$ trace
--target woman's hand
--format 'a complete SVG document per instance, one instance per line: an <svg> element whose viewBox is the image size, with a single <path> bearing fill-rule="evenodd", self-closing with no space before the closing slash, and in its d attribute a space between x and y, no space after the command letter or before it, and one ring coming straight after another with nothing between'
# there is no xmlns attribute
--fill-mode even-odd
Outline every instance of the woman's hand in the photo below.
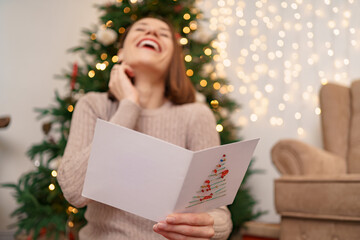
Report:
<svg viewBox="0 0 360 240"><path fill-rule="evenodd" d="M109 89L112 94L119 100L124 99L128 99L132 101L137 104L139 104L139 95L137 90L130 80L130 78L134 77L134 75L133 71L130 66L123 62L122 64L115 64L112 69L111 72L109 84Z"/></svg>
<svg viewBox="0 0 360 240"><path fill-rule="evenodd" d="M168 239L174 240L181 239L190 239L188 240L197 239L209 239L214 236L214 229L213 227L214 221L213 217L206 213L178 213L167 216L166 220L158 223L153 226L153 230L157 233L163 236Z"/></svg>

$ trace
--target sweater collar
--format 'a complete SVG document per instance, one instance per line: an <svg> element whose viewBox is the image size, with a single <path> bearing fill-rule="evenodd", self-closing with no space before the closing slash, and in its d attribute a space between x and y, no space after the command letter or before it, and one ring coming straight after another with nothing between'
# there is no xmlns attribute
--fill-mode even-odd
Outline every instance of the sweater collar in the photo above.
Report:
<svg viewBox="0 0 360 240"><path fill-rule="evenodd" d="M167 100L166 100L163 105L162 104L159 108L153 109L141 109L140 115L145 116L149 116L161 114L163 112L164 112L172 106L172 105L171 101Z"/></svg>

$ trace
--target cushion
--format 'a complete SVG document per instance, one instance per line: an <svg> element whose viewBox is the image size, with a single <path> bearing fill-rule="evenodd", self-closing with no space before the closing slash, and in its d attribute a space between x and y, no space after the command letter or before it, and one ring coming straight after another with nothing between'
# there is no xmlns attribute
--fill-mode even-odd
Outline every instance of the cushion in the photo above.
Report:
<svg viewBox="0 0 360 240"><path fill-rule="evenodd" d="M303 217L317 219L326 219L352 221L360 221L360 174L345 174L347 175L325 176L315 176L311 175L303 176L284 176L279 179L275 180L275 205L277 210L280 215L285 216Z"/></svg>
<svg viewBox="0 0 360 240"><path fill-rule="evenodd" d="M336 84L330 83L323 86L320 91L321 122L323 139L324 149L337 155L347 160L348 146L349 137L350 121L350 116L351 112L350 107L350 91L348 87L343 86Z"/></svg>
<svg viewBox="0 0 360 240"><path fill-rule="evenodd" d="M280 240L351 240L360 239L360 231L359 222L345 221L334 221L311 219L301 219L290 217L282 217L280 235Z"/></svg>
<svg viewBox="0 0 360 240"><path fill-rule="evenodd" d="M348 163L348 173L360 173L360 81L354 81L351 86L351 112L350 131L349 142Z"/></svg>

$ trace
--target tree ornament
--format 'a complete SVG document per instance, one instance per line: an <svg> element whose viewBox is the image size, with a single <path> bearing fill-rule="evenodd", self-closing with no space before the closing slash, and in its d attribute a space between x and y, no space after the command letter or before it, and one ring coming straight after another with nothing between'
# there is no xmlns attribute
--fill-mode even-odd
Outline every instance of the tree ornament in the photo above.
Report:
<svg viewBox="0 0 360 240"><path fill-rule="evenodd" d="M114 43L117 40L118 36L117 32L110 28L102 29L101 27L97 33L96 32L97 40L97 41L101 43L101 44L105 46L109 46L109 45Z"/></svg>
<svg viewBox="0 0 360 240"><path fill-rule="evenodd" d="M60 164L62 157L58 156L58 157L52 160L51 161L49 164L49 168L55 170L57 170L59 165L60 165Z"/></svg>
<svg viewBox="0 0 360 240"><path fill-rule="evenodd" d="M198 25L196 31L193 32L191 36L192 38L193 39L202 43L207 43L211 40L213 36L207 31L202 27Z"/></svg>
<svg viewBox="0 0 360 240"><path fill-rule="evenodd" d="M43 124L42 127L43 132L45 135L49 135L47 134L50 132L52 125L52 123L51 122L47 122Z"/></svg>
<svg viewBox="0 0 360 240"><path fill-rule="evenodd" d="M205 77L209 75L210 73L214 71L214 67L212 63L206 63L208 64L204 64L202 68L200 73L201 75L201 76Z"/></svg>
<svg viewBox="0 0 360 240"><path fill-rule="evenodd" d="M6 116L8 117L0 117L0 128L4 128L8 126L10 122L10 117Z"/></svg>
<svg viewBox="0 0 360 240"><path fill-rule="evenodd" d="M175 6L174 7L174 11L177 13L181 12L183 8L184 7L180 4Z"/></svg>
<svg viewBox="0 0 360 240"><path fill-rule="evenodd" d="M71 81L70 85L72 92L75 88L75 85L78 73L78 64L75 62L73 65L73 71L71 77Z"/></svg>
<svg viewBox="0 0 360 240"><path fill-rule="evenodd" d="M199 92L196 92L196 96L195 96L196 98L196 102L206 103L206 99L205 95Z"/></svg>

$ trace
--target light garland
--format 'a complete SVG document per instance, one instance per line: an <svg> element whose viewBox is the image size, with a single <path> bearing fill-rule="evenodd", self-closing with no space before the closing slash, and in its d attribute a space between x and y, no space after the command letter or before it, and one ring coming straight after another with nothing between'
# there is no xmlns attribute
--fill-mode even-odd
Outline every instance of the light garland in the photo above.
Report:
<svg viewBox="0 0 360 240"><path fill-rule="evenodd" d="M232 1L218 0L213 2L209 12L209 29L220 33L212 45L219 54L214 56L216 76L225 76L234 72L238 79L229 89L237 88L235 93L248 99L248 104L242 106L249 109L248 117L241 116L237 121L240 126L266 118L271 126L284 126L286 121L297 121L296 134L301 137L306 135L306 129L302 126L307 112L312 112L316 115L322 114L318 104L318 90L321 84L326 84L331 81L347 85L351 82L349 70L353 63L351 53L359 50L360 44L358 40L360 36L359 22L355 19L359 14L355 13L359 6L353 0L343 1L336 1L326 0L315 2L308 0L279 1L275 2L266 0L250 1L245 2L244 0ZM213 87L223 94L231 92L227 87L214 82ZM314 80L310 84L303 81L304 76L312 76ZM239 52L235 53L234 46L240 46ZM200 86L206 86L205 81ZM290 113L293 117L289 118Z"/></svg>

